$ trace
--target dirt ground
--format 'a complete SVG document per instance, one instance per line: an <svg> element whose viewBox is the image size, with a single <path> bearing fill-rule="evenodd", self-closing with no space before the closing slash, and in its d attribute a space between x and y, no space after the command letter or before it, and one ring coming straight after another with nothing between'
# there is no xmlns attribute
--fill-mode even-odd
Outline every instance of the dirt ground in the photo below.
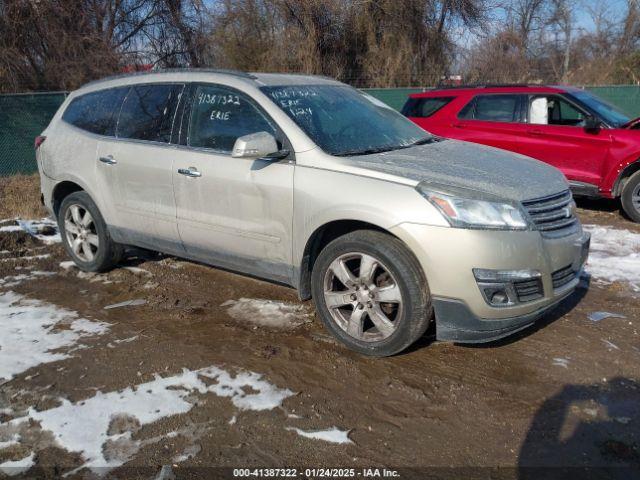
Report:
<svg viewBox="0 0 640 480"><path fill-rule="evenodd" d="M319 322L310 303L300 303L294 290L178 259L135 251L123 266L103 275L85 275L64 262L68 260L60 244L45 244L20 231L0 233L0 279L0 294L8 291L73 311L83 318L108 324L107 332L83 339L77 348L66 350L69 357L33 366L0 385L0 423L6 426L30 412L49 410L66 401L78 406L97 396L215 365L232 373L255 372L272 385L293 392L273 409L243 409L223 393L192 393L188 412L166 416L125 431L137 445L122 466L100 472L115 478L232 478L234 472L211 467L298 467L298 479L305 468L356 467L355 476L364 476L368 467L401 468L401 478L560 478L639 478L640 472L640 295L624 283L600 284L586 279L575 295L533 328L505 341L484 346L465 346L436 342L428 335L407 352L388 359L370 359L351 352L334 342ZM72 471L70 478L88 478L95 474L86 468L73 472L86 463L77 451L65 449L31 419L22 428L20 441L0 450L0 464L32 455L35 466L22 475L55 477ZM231 314L230 305L242 298L282 301L298 320L276 329ZM640 233L640 228L623 219L613 205L588 203L580 212L584 223L614 226ZM344 444L303 437L298 432L323 431L335 427L349 435ZM587 316L598 310L625 316L594 321ZM129 300L143 300L147 303L107 309L103 307ZM549 471L531 467L553 467Z"/></svg>

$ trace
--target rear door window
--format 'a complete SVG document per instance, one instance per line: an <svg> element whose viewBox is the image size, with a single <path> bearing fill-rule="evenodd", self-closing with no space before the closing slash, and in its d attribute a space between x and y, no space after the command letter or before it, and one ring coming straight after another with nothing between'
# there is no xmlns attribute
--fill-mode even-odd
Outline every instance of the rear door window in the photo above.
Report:
<svg viewBox="0 0 640 480"><path fill-rule="evenodd" d="M520 108L522 95L513 95L501 94L499 95L481 95L474 98L459 114L459 118L498 122L520 122Z"/></svg>
<svg viewBox="0 0 640 480"><path fill-rule="evenodd" d="M423 118L427 118L433 115L454 99L454 97L429 97L425 98L410 98L402 109L402 114L408 117Z"/></svg>
<svg viewBox="0 0 640 480"><path fill-rule="evenodd" d="M202 85L196 87L193 102L191 107L188 140L188 145L194 147L208 148L224 153L230 153L237 139L242 136L263 131L278 137L276 129L272 123L256 104L247 96L236 90L219 86L209 85Z"/></svg>
<svg viewBox="0 0 640 480"><path fill-rule="evenodd" d="M62 117L64 121L89 132L101 135L113 136L115 133L115 129L118 113L122 105L124 99L129 89L127 88L118 88L99 91L86 94L74 99L66 109Z"/></svg>
<svg viewBox="0 0 640 480"><path fill-rule="evenodd" d="M121 138L170 143L172 128L176 110L183 88L182 84L156 84L154 85L136 85L131 88L122 106L117 127L117 137Z"/></svg>

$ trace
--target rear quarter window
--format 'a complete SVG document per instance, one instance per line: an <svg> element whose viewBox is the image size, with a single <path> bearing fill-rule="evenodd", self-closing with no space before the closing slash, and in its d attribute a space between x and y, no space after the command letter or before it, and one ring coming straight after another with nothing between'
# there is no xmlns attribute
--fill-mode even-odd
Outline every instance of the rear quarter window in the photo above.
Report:
<svg viewBox="0 0 640 480"><path fill-rule="evenodd" d="M410 98L405 104L401 113L408 117L427 118L433 115L453 100L456 97L427 97L425 98Z"/></svg>
<svg viewBox="0 0 640 480"><path fill-rule="evenodd" d="M137 85L132 87L123 104L118 121L117 132L117 138L132 139L170 143L173 121L178 102L183 89L183 85L169 84L159 84L157 85Z"/></svg>
<svg viewBox="0 0 640 480"><path fill-rule="evenodd" d="M78 97L71 101L69 105L63 113L62 119L66 122L79 128L89 132L101 135L114 136L118 113L128 90L128 88L118 88L89 93Z"/></svg>

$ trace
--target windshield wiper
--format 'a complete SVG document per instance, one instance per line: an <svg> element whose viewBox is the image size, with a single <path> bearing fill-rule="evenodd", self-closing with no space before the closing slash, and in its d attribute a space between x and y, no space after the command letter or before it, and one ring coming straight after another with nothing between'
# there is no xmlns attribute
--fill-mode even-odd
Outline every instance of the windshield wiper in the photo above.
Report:
<svg viewBox="0 0 640 480"><path fill-rule="evenodd" d="M360 150L347 151L333 154L335 156L356 156L373 154L391 151L402 147L395 146L391 147L383 147Z"/></svg>
<svg viewBox="0 0 640 480"><path fill-rule="evenodd" d="M416 141L410 144L403 148L408 148L414 146L429 144L435 142L436 140L434 136L430 136Z"/></svg>
<svg viewBox="0 0 640 480"><path fill-rule="evenodd" d="M428 144L436 141L436 136L429 136L416 141L406 145L389 146L383 147L373 148L362 150L357 150L342 152L334 154L334 156L356 156L373 154L409 148L415 146Z"/></svg>

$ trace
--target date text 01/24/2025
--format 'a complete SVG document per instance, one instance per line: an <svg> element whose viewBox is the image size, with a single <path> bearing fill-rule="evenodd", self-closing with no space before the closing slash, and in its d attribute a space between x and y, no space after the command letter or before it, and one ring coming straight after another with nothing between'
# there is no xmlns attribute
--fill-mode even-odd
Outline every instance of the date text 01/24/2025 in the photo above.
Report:
<svg viewBox="0 0 640 480"><path fill-rule="evenodd" d="M363 468L359 469L351 468L308 468L301 470L294 468L264 468L242 469L233 469L233 478L306 478L310 479L323 478L343 479L352 478L400 478L399 472L395 470L383 468Z"/></svg>

